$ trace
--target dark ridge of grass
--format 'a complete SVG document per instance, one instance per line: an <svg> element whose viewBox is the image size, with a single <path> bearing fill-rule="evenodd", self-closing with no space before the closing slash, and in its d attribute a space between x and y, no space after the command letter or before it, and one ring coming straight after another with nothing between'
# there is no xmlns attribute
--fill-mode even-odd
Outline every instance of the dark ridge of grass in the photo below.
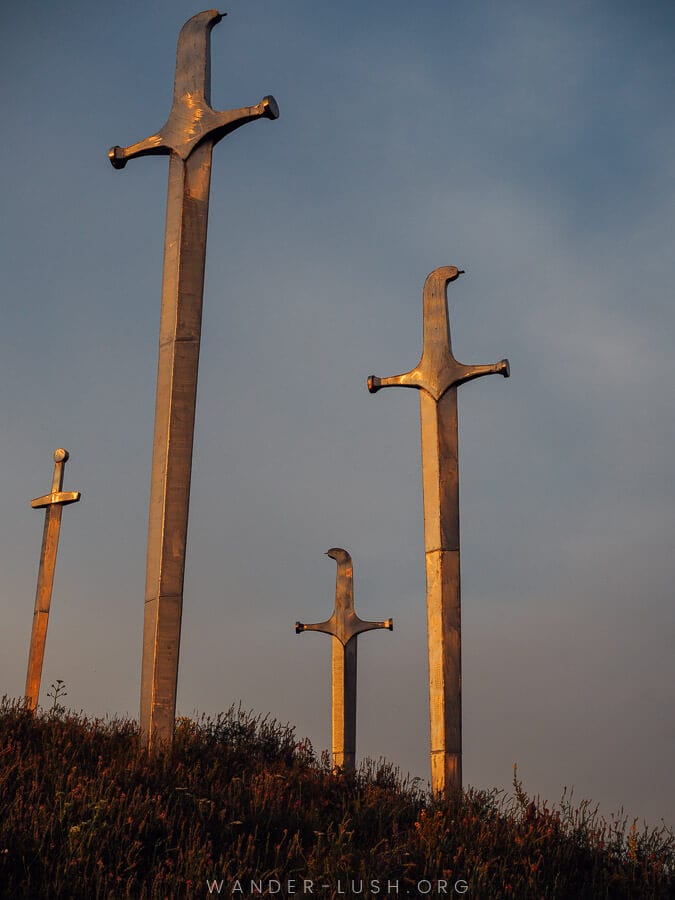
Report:
<svg viewBox="0 0 675 900"><path fill-rule="evenodd" d="M387 881L398 882L398 896L438 896L443 881L448 895L474 898L675 898L675 841L671 829L639 827L623 815L606 822L587 801L575 806L566 796L556 808L529 797L515 777L513 794L469 789L457 798L434 800L387 763L367 762L355 775L332 774L327 755L317 758L308 741L297 741L292 727L233 708L214 719L179 719L173 752L151 760L140 748L137 723L125 720L95 720L61 710L33 717L21 704L4 701L0 707L0 898L177 898L209 895L207 882L221 883L220 896L251 896L251 881L283 888L276 896L287 897L289 878L301 894L302 879L312 880L316 896L354 896L363 880L362 896L386 896Z"/></svg>

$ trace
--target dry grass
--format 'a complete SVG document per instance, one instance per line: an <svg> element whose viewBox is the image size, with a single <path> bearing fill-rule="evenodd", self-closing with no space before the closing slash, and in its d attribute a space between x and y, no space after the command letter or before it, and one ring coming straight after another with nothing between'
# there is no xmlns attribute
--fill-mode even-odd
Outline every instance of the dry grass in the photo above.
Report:
<svg viewBox="0 0 675 900"><path fill-rule="evenodd" d="M33 718L20 704L4 701L0 711L0 897L171 898L208 896L207 882L222 882L221 895L231 897L237 880L247 897L251 881L313 879L316 895L331 897L363 879L363 896L386 895L386 881L398 882L398 896L419 896L440 878L451 896L455 880L465 879L470 898L662 898L675 896L675 844L671 830L640 828L624 817L605 822L587 802L574 807L566 798L554 808L529 798L514 777L514 793L469 790L463 796L442 802L431 799L387 764L367 764L354 776L332 773L326 756L318 760L308 742L297 742L292 728L233 708L214 720L179 720L173 754L151 761L141 751L135 722L91 720L60 709Z"/></svg>

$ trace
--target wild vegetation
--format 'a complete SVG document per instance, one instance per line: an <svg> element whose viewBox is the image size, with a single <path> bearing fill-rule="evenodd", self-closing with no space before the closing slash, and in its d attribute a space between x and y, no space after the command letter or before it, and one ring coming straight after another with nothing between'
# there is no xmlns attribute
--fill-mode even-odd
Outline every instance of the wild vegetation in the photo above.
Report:
<svg viewBox="0 0 675 900"><path fill-rule="evenodd" d="M566 798L554 808L529 797L516 777L512 794L470 789L461 796L438 802L386 764L366 764L356 775L332 774L327 755L317 758L308 741L297 741L292 728L233 708L215 719L179 720L174 752L151 761L140 749L136 722L94 720L65 711L58 702L63 689L55 693L52 711L33 716L21 704L4 701L0 710L0 896L10 898L169 898L221 896L289 895L313 892L314 896L465 896L475 898L655 898L675 896L675 843L672 830L641 827L622 815L607 822L586 801L575 806Z"/></svg>

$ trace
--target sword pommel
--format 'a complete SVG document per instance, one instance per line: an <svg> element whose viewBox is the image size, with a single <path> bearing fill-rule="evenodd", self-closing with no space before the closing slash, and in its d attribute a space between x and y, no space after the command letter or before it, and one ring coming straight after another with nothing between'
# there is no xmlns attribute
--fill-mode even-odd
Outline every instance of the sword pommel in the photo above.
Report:
<svg viewBox="0 0 675 900"><path fill-rule="evenodd" d="M425 390L437 403L449 389L487 374L502 374L505 378L510 376L509 360L503 360L496 364L472 366L459 363L454 356L452 350L447 305L447 285L465 272L454 266L446 266L434 270L426 278L423 293L423 351L418 365L412 370L404 374L383 378L373 375L368 378L368 391L374 393L385 387L400 386Z"/></svg>
<svg viewBox="0 0 675 900"><path fill-rule="evenodd" d="M447 285L447 284L457 279L461 274L465 274L465 270L459 270L456 266L450 266L440 267L430 273L427 278L427 282L435 282L440 283L444 289Z"/></svg>
<svg viewBox="0 0 675 900"><path fill-rule="evenodd" d="M300 622L296 622L295 624L295 628L296 634L302 633L305 629L305 625L304 624Z"/></svg>
<svg viewBox="0 0 675 900"><path fill-rule="evenodd" d="M342 548L332 548L324 554L334 559L339 564L345 565L352 562L351 554Z"/></svg>
<svg viewBox="0 0 675 900"><path fill-rule="evenodd" d="M196 146L206 139L210 139L213 144L242 125L259 118L278 119L279 109L275 99L270 94L256 105L222 112L213 110L210 104L210 31L224 16L216 10L207 10L192 17L183 27L178 37L173 103L167 122L158 133L127 147L114 146L107 155L115 169L123 169L129 159L147 155L168 155L173 151L185 162Z"/></svg>

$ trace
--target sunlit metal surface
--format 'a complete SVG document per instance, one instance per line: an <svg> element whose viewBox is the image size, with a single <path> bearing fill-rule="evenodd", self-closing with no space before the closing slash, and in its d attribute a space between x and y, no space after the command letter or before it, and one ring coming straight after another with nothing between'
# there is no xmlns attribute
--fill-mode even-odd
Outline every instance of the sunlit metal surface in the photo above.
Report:
<svg viewBox="0 0 675 900"><path fill-rule="evenodd" d="M38 704L48 624L63 506L77 502L81 496L79 492L62 492L65 462L70 458L66 449L60 448L54 452L54 467L51 493L30 501L33 509L46 509L31 637L25 692L26 706L34 711Z"/></svg>
<svg viewBox="0 0 675 900"><path fill-rule="evenodd" d="M317 631L333 636L332 645L332 759L334 767L349 771L355 769L356 722L357 636L366 631L377 629L393 629L393 619L371 623L360 619L354 610L352 557L345 549L333 548L326 553L337 562L335 605L334 612L328 620L315 624L295 623L296 633L307 631Z"/></svg>
<svg viewBox="0 0 675 900"><path fill-rule="evenodd" d="M196 394L201 325L212 148L221 138L250 121L263 117L277 119L279 107L270 95L256 105L219 113L210 108L210 31L223 17L214 9L195 14L183 27L178 38L173 105L167 122L158 133L126 148L113 147L108 155L114 168L123 168L127 160L144 155L170 155L158 367L147 558L140 720L142 739L151 750L171 743L174 729Z"/></svg>
<svg viewBox="0 0 675 900"><path fill-rule="evenodd" d="M108 154L114 168L123 168L128 160L145 155L170 155L173 151L185 162L200 142L207 139L212 147L225 136L248 122L261 117L276 119L280 114L274 97L268 95L256 105L227 111L214 111L210 105L210 31L224 16L215 10L208 10L195 15L182 28L178 38L173 104L167 121L159 132L125 148L114 146Z"/></svg>
<svg viewBox="0 0 675 900"><path fill-rule="evenodd" d="M408 373L385 378L370 376L367 386L372 394L385 387L398 386L417 388L420 392L423 491L426 564L431 746L431 781L433 790L439 792L462 789L461 640L459 493L457 418L457 387L464 382L489 374L510 375L508 359L493 365L466 366L458 362L452 353L447 306L446 289L462 272L453 266L437 268L427 276L423 292L423 351L419 364Z"/></svg>

